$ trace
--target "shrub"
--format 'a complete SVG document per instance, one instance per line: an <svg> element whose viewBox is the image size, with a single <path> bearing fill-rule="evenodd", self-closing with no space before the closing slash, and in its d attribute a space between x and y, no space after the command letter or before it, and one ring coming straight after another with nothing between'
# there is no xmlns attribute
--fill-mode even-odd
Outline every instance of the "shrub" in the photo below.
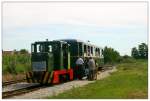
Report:
<svg viewBox="0 0 150 101"><path fill-rule="evenodd" d="M31 58L29 54L12 54L14 55L10 54L12 55L8 54L10 55L7 54L3 54L2 63L3 70L2 68L2 70L3 74L8 73L15 74L25 72L27 72L30 68L31 60L30 62Z"/></svg>

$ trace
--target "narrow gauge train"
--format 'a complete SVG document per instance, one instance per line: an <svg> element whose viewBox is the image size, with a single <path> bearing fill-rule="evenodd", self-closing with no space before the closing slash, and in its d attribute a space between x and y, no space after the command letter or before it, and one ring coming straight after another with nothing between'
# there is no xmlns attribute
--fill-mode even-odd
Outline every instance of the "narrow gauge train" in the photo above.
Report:
<svg viewBox="0 0 150 101"><path fill-rule="evenodd" d="M31 45L31 63L32 71L26 73L27 82L32 83L50 84L54 84L59 83L63 81L69 81L74 79L74 70L76 66L75 61L80 57L82 57L84 61L90 57L94 57L93 58L96 62L98 66L96 67L101 67L105 64L104 63L102 52L102 48L96 46L82 41L74 39L62 39L64 40L60 40L48 41L49 40L36 42L32 44Z"/></svg>

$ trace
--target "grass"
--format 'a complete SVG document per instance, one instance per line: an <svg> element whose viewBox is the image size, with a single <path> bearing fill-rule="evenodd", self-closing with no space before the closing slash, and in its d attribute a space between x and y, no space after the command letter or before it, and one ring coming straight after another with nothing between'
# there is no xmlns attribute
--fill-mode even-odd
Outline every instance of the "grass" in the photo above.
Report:
<svg viewBox="0 0 150 101"><path fill-rule="evenodd" d="M25 73L31 69L31 58L29 54L3 54L2 57L2 80L3 82L12 80L21 79L25 78Z"/></svg>
<svg viewBox="0 0 150 101"><path fill-rule="evenodd" d="M74 88L58 95L57 96L49 97L47 98L54 99L93 99L133 99L147 99L148 97L148 62L145 60L137 60L136 62L132 63L133 62L127 63L122 63L117 65L117 67L118 71L113 73L112 75L102 80L99 80L93 83L87 85L83 87Z"/></svg>
<svg viewBox="0 0 150 101"><path fill-rule="evenodd" d="M30 68L30 67L31 62L30 61L31 59L29 54L20 54L6 55L4 54L2 58L3 58L2 61L2 71L3 75L8 74L15 74L27 72Z"/></svg>

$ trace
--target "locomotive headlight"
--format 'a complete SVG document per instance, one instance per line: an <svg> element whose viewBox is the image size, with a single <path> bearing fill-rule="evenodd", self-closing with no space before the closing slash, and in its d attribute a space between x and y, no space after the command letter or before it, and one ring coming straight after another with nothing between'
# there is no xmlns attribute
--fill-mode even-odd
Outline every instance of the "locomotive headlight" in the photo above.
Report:
<svg viewBox="0 0 150 101"><path fill-rule="evenodd" d="M33 71L46 71L46 61L41 61L37 62L32 62L32 67Z"/></svg>

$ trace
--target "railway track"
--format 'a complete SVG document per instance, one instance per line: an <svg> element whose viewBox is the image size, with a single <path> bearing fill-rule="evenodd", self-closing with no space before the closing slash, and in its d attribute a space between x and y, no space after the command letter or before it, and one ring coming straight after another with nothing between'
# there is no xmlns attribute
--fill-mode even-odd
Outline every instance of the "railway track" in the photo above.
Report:
<svg viewBox="0 0 150 101"><path fill-rule="evenodd" d="M8 98L14 96L19 95L30 92L37 90L41 88L42 88L44 87L39 84L37 84L35 85L29 86L24 88L13 90L2 92L2 98L5 99L3 98Z"/></svg>
<svg viewBox="0 0 150 101"><path fill-rule="evenodd" d="M113 65L105 65L102 67L98 67L98 71L100 71L105 72L103 71L114 69L112 68L116 66Z"/></svg>
<svg viewBox="0 0 150 101"><path fill-rule="evenodd" d="M26 81L26 79L22 79L20 80L16 80L4 82L2 82L2 86L5 86L17 83L21 82Z"/></svg>

